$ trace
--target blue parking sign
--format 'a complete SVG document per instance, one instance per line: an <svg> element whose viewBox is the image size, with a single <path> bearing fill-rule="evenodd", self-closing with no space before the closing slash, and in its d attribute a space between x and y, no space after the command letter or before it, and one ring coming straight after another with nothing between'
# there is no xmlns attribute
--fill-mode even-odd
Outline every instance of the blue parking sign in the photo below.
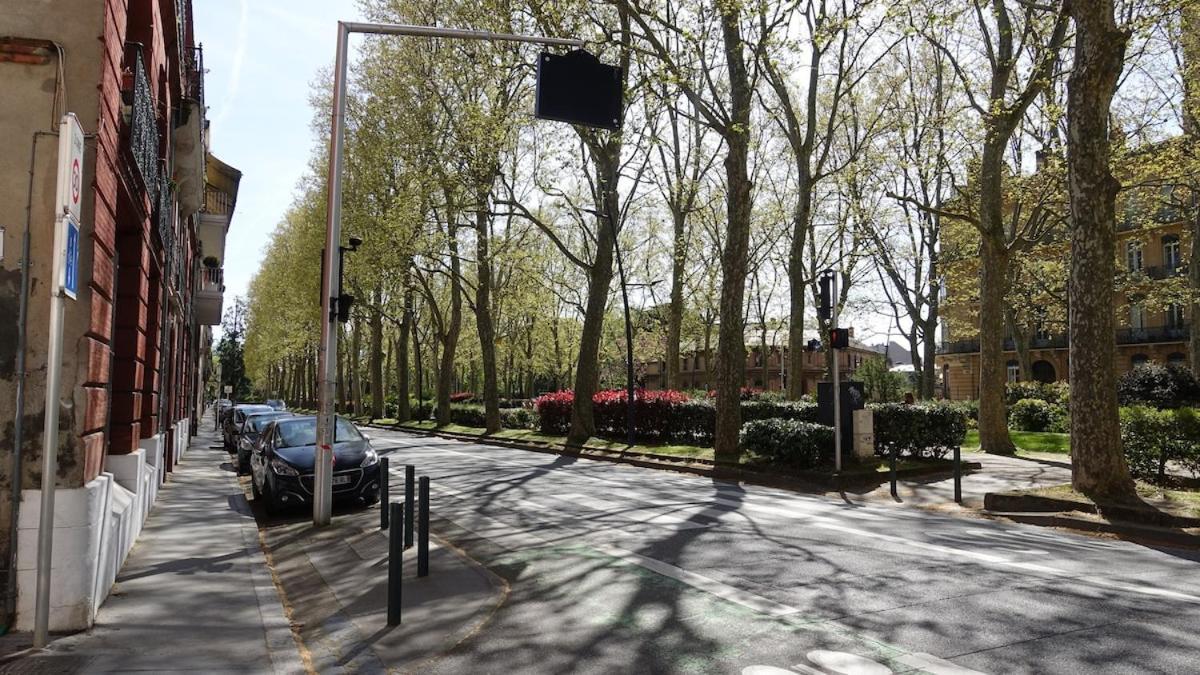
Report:
<svg viewBox="0 0 1200 675"><path fill-rule="evenodd" d="M66 218L66 248L64 264L63 293L68 297L74 300L77 296L78 280L79 234L79 225L71 218Z"/></svg>

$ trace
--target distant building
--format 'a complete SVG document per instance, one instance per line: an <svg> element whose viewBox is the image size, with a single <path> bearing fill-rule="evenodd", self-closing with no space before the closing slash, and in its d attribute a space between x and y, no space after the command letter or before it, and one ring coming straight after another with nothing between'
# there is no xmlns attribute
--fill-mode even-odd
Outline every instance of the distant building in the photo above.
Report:
<svg viewBox="0 0 1200 675"><path fill-rule="evenodd" d="M743 386L770 391L782 391L786 389L788 378L793 376L786 371L787 346L779 344L757 345L747 344L747 354ZM681 381L680 389L697 389L710 390L715 388L715 380L710 375L711 368L714 364L711 353L693 348L685 351L681 359L680 377ZM826 358L825 352L804 352L801 393L816 395L817 382L825 380ZM869 359L882 357L865 344L852 340L850 348L839 352L842 376L849 378L862 363ZM647 390L664 389L666 364L662 359L638 363L639 378Z"/></svg>
<svg viewBox="0 0 1200 675"><path fill-rule="evenodd" d="M1118 200L1117 255L1114 302L1116 316L1115 367L1118 375L1150 362L1184 365L1189 363L1190 316L1180 288L1186 287L1192 244L1184 223L1190 208L1182 208L1168 186L1152 197L1123 194ZM1029 373L1022 368L1015 339L1010 331L1004 341L1008 382L1035 381L1048 383L1067 380L1069 345L1065 321L1047 321L1034 326L1028 339ZM953 399L974 399L979 397L980 372L979 341L975 334L959 337L942 325L943 340L935 360L942 380L942 396ZM972 283L946 283L946 299L974 297L978 292L978 278L968 277ZM1054 235L1028 255L1050 257L1061 256L1066 233ZM1180 300L1170 301L1171 294L1161 291L1174 288ZM1066 316L1065 307L1057 307L1057 315ZM1148 298L1157 295L1157 300L1149 303Z"/></svg>
<svg viewBox="0 0 1200 675"><path fill-rule="evenodd" d="M0 283L0 397L0 551L5 568L16 545L17 588L3 588L7 600L16 600L15 629L32 628L42 446L55 207L58 121L68 112L76 115L87 137L80 173L81 211L77 299L66 301L61 389L52 395L61 401L50 630L88 629L155 500L156 492L184 450L200 419L214 325L222 318L224 240L234 206L240 174L208 154L201 52L195 40L190 0L55 0L51 2L5 2L0 19L0 129L7 151L0 154L0 213L5 213ZM20 490L19 514L9 511L11 490ZM19 428L20 471L11 471ZM27 235L30 254L21 253Z"/></svg>

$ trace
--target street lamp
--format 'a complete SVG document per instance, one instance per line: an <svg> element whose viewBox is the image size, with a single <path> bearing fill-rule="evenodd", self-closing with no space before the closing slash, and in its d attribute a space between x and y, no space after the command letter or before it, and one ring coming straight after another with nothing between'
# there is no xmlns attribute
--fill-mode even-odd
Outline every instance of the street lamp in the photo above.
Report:
<svg viewBox="0 0 1200 675"><path fill-rule="evenodd" d="M333 445L335 424L333 402L337 371L337 332L334 328L336 317L332 310L335 302L341 305L341 297L333 297L334 283L341 280L341 245L342 167L344 159L344 131L346 111L346 84L348 68L348 40L352 33L532 43L583 48L584 42L577 39L539 37L440 27L350 22L339 22L335 63L328 182L327 224L322 281L322 317L319 353L317 437L315 463L313 525L326 526L331 522ZM334 256L334 249L339 248L339 256Z"/></svg>

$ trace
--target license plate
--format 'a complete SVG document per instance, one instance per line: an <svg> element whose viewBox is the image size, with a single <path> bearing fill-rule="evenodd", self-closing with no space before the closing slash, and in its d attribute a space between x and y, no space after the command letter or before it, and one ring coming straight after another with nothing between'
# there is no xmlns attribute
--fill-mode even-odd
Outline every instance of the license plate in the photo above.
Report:
<svg viewBox="0 0 1200 675"><path fill-rule="evenodd" d="M334 475L332 478L332 485L340 485L349 484L351 481L351 477L348 475Z"/></svg>

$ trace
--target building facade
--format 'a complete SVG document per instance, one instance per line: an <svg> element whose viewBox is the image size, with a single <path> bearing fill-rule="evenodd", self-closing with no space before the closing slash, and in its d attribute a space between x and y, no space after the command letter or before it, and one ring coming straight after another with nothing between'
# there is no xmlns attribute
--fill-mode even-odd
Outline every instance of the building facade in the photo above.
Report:
<svg viewBox="0 0 1200 675"><path fill-rule="evenodd" d="M1114 280L1114 311L1117 322L1115 368L1118 375L1149 362L1186 366L1189 362L1190 319L1185 301L1191 246L1183 220L1183 210L1167 207L1154 209L1139 219L1128 205L1125 219L1118 223L1117 276ZM1035 381L1047 383L1068 380L1069 344L1065 326L1060 324L1035 327L1028 339L1029 366L1023 369L1014 338L1010 334L1005 340L1008 382ZM977 338L958 339L943 326L943 341L939 348L936 362L942 377L943 397L959 400L978 399L980 376L979 342ZM975 289L950 287L947 294L970 293Z"/></svg>
<svg viewBox="0 0 1200 675"><path fill-rule="evenodd" d="M785 391L790 375L787 371L787 347L783 345L747 345L744 387L769 391ZM699 389L710 390L715 388L715 380L710 371L715 364L711 351L695 350L681 357L680 377L681 381L680 390ZM826 354L822 352L804 352L801 394L816 395L818 382L826 378ZM882 358L881 354L862 344L852 340L850 348L838 352L841 376L848 380L860 365L870 358ZM637 374L646 389L653 390L665 388L666 362L661 360L639 363Z"/></svg>
<svg viewBox="0 0 1200 675"><path fill-rule="evenodd" d="M58 157L56 131L63 115L75 114L85 134L76 300L65 300L61 389L50 396L60 401L50 630L76 630L89 627L153 504L157 491L185 450L202 406L212 328L220 320L224 242L240 176L208 154L202 54L193 32L190 0L58 0L50 3L7 3L0 23L0 137L8 139L10 152L0 153L0 208L4 255L0 265L0 309L10 317L0 330L0 534L5 576L6 624L24 630L32 626L42 453Z"/></svg>

